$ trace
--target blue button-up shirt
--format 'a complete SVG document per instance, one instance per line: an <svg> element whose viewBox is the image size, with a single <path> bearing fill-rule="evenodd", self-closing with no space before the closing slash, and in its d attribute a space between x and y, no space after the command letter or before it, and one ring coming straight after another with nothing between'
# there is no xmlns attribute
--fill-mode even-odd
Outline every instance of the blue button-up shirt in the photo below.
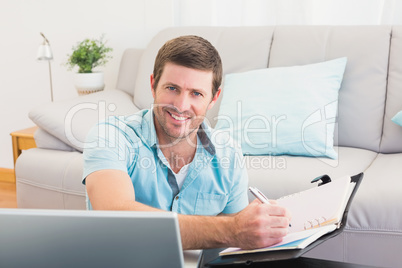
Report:
<svg viewBox="0 0 402 268"><path fill-rule="evenodd" d="M246 207L248 203L247 192L248 178L241 151L238 146L233 146L227 135L222 135L215 132L204 123L200 127L197 134L197 146L196 153L191 163L183 185L179 192L172 170L162 162L158 155L158 143L153 118L153 113L148 110L143 110L129 117L111 117L106 121L95 126L88 135L84 152L84 163L83 184L87 175L99 170L108 169L122 170L128 173L134 186L135 200L144 204L154 207L183 214L206 215L216 215L220 213L237 213Z"/></svg>

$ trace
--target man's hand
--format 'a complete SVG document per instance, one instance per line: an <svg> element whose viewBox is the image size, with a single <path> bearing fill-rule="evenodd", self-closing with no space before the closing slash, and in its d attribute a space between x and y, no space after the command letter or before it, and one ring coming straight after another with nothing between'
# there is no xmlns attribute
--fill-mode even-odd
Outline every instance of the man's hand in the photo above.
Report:
<svg viewBox="0 0 402 268"><path fill-rule="evenodd" d="M234 222L232 233L233 231L234 246L246 249L250 249L266 247L281 242L283 238L288 232L290 218L290 214L286 208L278 206L275 203L270 205L261 203L260 201L256 199L243 210L235 215L233 220Z"/></svg>

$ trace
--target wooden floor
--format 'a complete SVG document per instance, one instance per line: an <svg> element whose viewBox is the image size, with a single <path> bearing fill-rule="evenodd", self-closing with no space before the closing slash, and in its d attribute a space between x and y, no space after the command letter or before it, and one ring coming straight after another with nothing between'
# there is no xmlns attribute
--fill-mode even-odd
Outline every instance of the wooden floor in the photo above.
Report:
<svg viewBox="0 0 402 268"><path fill-rule="evenodd" d="M0 208L17 208L16 193L16 187L15 183L11 182L0 182Z"/></svg>

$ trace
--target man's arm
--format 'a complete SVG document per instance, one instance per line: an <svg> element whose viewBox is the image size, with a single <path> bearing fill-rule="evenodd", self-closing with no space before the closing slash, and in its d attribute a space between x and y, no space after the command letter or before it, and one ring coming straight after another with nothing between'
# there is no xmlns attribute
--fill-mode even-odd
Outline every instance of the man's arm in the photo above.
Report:
<svg viewBox="0 0 402 268"><path fill-rule="evenodd" d="M135 201L135 195L133 185L130 178L127 173L119 170L101 170L94 172L87 176L85 181L88 196L94 210L122 210L145 211L163 211L161 210Z"/></svg>
<svg viewBox="0 0 402 268"><path fill-rule="evenodd" d="M196 249L226 247L232 246L246 249L264 247L280 242L287 233L289 221L289 214L285 208L274 205L269 205L261 204L257 199L240 212L233 215L211 216L183 215L178 214L183 249ZM87 192L93 208L97 210L122 210L145 211L163 211L135 201L135 195L133 186L130 178L127 173L117 170L101 170L88 175L86 179L86 184Z"/></svg>

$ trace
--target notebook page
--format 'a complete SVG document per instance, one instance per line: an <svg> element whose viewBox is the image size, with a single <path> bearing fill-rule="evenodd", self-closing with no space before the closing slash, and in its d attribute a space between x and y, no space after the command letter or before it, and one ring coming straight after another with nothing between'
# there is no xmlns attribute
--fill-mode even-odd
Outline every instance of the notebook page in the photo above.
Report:
<svg viewBox="0 0 402 268"><path fill-rule="evenodd" d="M220 256L229 255L234 255L248 253L262 252L278 250L291 249L302 249L309 245L320 237L326 234L335 230L337 226L333 225L329 225L318 228L316 228L299 232L290 233L284 237L282 242L269 247L262 248L249 250L245 250L238 248L231 247L224 250L219 253Z"/></svg>
<svg viewBox="0 0 402 268"><path fill-rule="evenodd" d="M278 204L287 208L288 208L292 215L290 232L297 232L317 226L325 222L327 224L339 222L342 219L343 211L345 207L349 196L351 192L350 187L350 176L344 176L321 186L312 188L305 191L284 197L277 200Z"/></svg>

